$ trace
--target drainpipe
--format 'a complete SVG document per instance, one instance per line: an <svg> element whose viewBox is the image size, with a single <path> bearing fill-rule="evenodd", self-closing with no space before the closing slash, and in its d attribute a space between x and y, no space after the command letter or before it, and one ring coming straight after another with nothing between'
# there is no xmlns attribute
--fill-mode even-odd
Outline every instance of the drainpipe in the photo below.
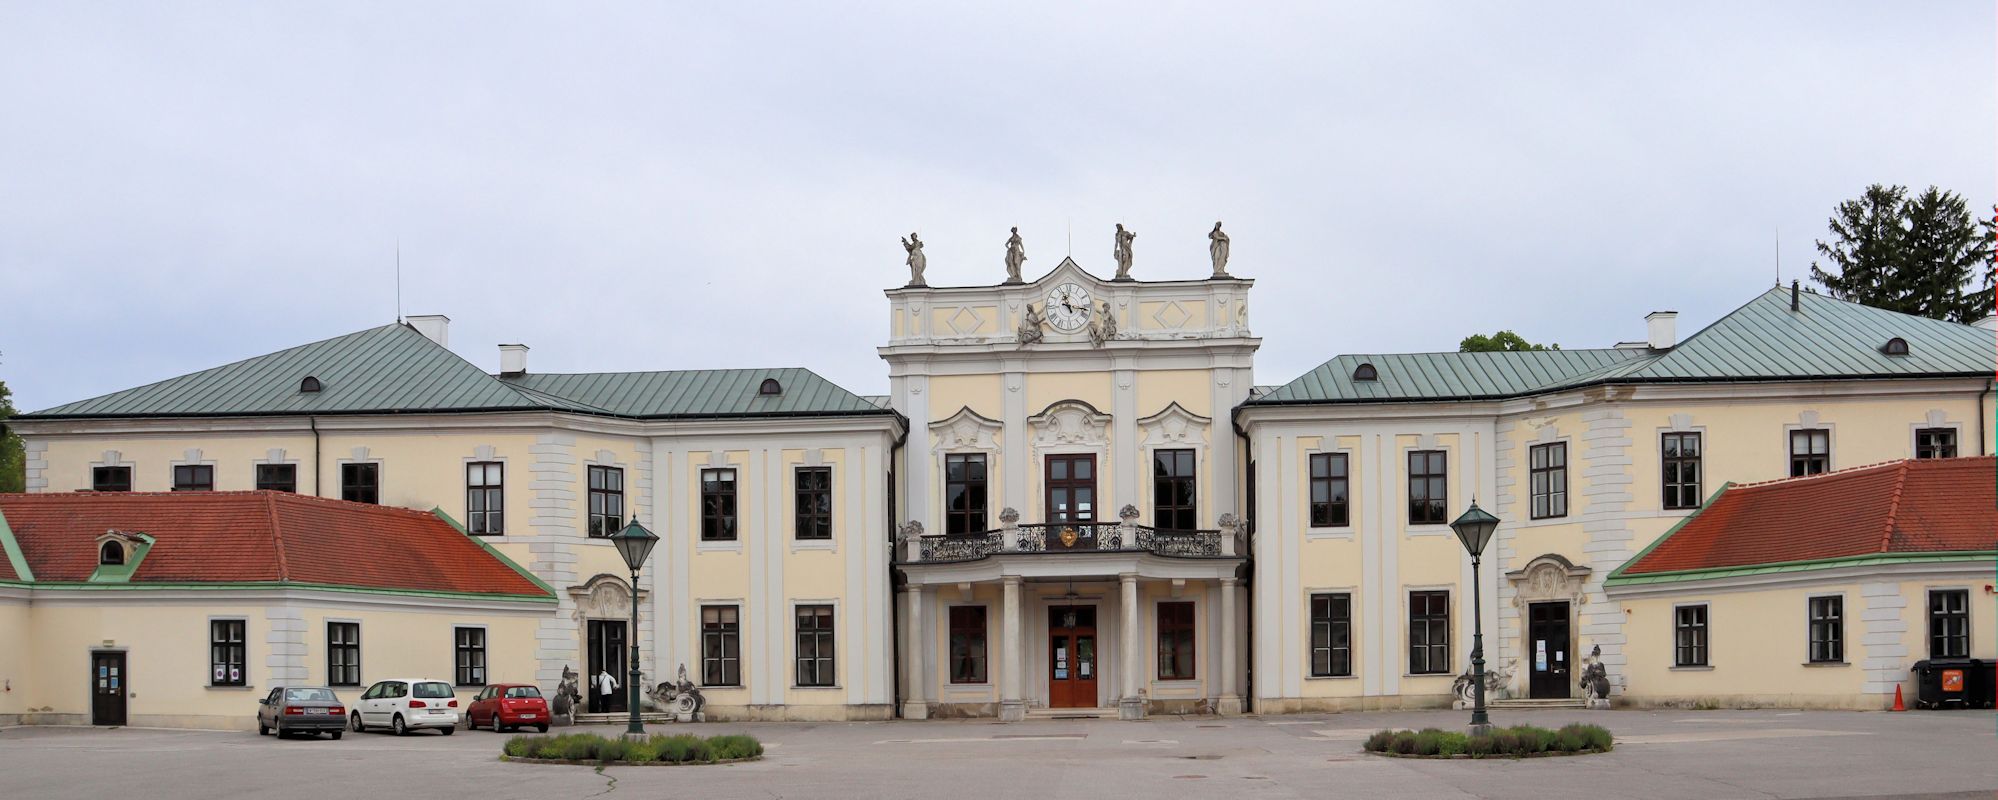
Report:
<svg viewBox="0 0 1998 800"><path fill-rule="evenodd" d="M1242 519L1244 564L1238 571L1241 589L1245 595L1246 621L1243 632L1244 649L1242 705L1244 713L1255 713L1255 645L1256 593L1253 589L1254 573L1254 541L1257 534L1254 511L1256 504L1255 458L1249 437L1239 423L1239 413L1231 414L1231 428L1243 444L1246 501L1243 507Z"/></svg>
<svg viewBox="0 0 1998 800"><path fill-rule="evenodd" d="M892 718L903 719L903 700L900 635L902 624L898 588L901 581L896 580L900 573L896 566L898 544L897 539L898 524L896 506L899 471L897 467L897 456L904 449L908 436L908 421L903 418L904 430L891 445L888 463L888 478L885 490L885 517L888 523L888 564L889 574L888 599L891 612L891 660L892 664L891 691Z"/></svg>
<svg viewBox="0 0 1998 800"><path fill-rule="evenodd" d="M308 417L314 443L313 450L314 457L313 472L313 495L316 497L320 496L320 476L322 469L320 457L320 449L321 445L320 434L316 426L316 417Z"/></svg>

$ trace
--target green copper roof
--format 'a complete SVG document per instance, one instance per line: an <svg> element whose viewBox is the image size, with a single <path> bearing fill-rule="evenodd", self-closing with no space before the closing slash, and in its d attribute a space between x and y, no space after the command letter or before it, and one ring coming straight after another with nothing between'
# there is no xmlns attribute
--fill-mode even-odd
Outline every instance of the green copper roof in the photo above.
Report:
<svg viewBox="0 0 1998 800"><path fill-rule="evenodd" d="M1339 356L1283 386L1249 401L1247 405L1483 399L1522 396L1600 384L1907 377L1973 377L1990 375L1995 336L1991 330L1894 312L1809 293L1799 296L1799 311L1790 311L1790 290L1772 288L1669 350L1625 349ZM1909 355L1889 357L1880 350L1893 337L1908 342ZM1372 363L1380 376L1374 381L1354 381L1353 371L1363 363Z"/></svg>
<svg viewBox="0 0 1998 800"><path fill-rule="evenodd" d="M14 418L18 420L90 418L403 413L550 410L623 417L687 417L793 415L894 414L802 368L492 376L404 324L377 327ZM318 378L323 389L315 393L300 392L300 382L308 376ZM778 380L782 392L771 396L758 393L765 378Z"/></svg>

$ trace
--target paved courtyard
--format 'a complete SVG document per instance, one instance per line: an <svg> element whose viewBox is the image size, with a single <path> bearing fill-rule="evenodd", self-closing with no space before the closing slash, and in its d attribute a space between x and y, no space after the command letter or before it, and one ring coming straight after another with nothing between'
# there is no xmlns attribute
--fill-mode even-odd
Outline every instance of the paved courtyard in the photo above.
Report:
<svg viewBox="0 0 1998 800"><path fill-rule="evenodd" d="M1457 726L1463 713L1430 712L1096 721L709 724L662 729L753 733L770 747L762 762L724 766L596 769L502 763L496 759L502 738L490 732L349 735L342 740L277 740L248 733L127 729L23 728L0 730L0 798L15 800L121 797L208 798L433 796L507 798L1092 798L1220 797L1243 798L1681 798L1998 797L1998 749L1992 713L1870 713L1747 711L1582 713L1573 711L1495 713L1496 722L1557 725L1577 718L1610 726L1620 740L1616 752L1595 756L1517 761L1420 761L1384 759L1360 753L1360 739L1380 727Z"/></svg>

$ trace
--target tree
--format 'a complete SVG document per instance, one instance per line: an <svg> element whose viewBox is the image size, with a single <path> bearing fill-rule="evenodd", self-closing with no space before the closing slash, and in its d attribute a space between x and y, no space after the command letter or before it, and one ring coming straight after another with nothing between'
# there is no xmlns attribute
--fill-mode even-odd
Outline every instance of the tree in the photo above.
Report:
<svg viewBox="0 0 1998 800"><path fill-rule="evenodd" d="M25 455L23 441L5 425L5 420L16 413L11 400L11 391L4 382L0 380L0 493L25 491Z"/></svg>
<svg viewBox="0 0 1998 800"><path fill-rule="evenodd" d="M1490 336L1477 334L1464 338L1460 343L1459 352L1501 352L1559 350L1559 345L1546 346L1529 342L1517 334L1509 330L1501 330Z"/></svg>
<svg viewBox="0 0 1998 800"><path fill-rule="evenodd" d="M1817 241L1817 248L1828 264L1812 263L1812 278L1834 297L1886 309L1961 323L1975 322L1993 312L1993 274L1989 266L1993 251L1993 222L1973 220L1962 197L1933 186L1911 199L1905 186L1873 185L1858 199L1841 202L1828 222L1833 241Z"/></svg>

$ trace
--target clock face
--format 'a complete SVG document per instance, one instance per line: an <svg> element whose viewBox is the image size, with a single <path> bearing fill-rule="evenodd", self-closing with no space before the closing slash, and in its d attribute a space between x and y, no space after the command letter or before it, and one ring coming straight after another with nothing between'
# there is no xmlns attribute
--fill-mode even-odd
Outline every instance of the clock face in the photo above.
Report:
<svg viewBox="0 0 1998 800"><path fill-rule="evenodd" d="M1065 283L1055 287L1048 293L1045 305L1046 317L1050 325L1059 331L1072 332L1082 329L1087 323L1092 310L1092 300L1087 290L1076 283Z"/></svg>

